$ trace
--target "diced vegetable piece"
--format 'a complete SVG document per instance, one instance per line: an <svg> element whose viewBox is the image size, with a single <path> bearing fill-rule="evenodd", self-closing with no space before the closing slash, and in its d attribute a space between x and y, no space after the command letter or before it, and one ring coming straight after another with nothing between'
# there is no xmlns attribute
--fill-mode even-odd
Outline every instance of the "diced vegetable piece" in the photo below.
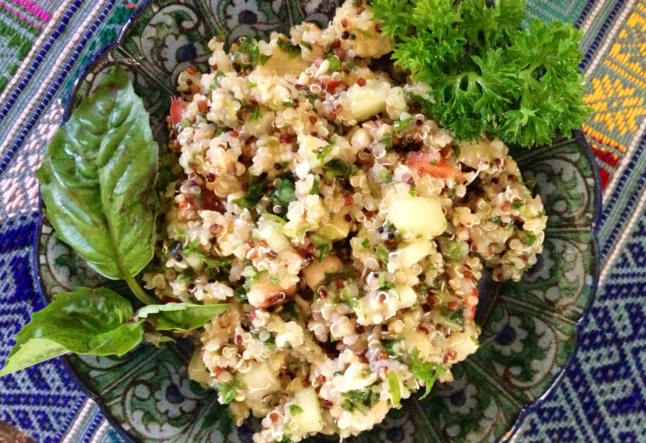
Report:
<svg viewBox="0 0 646 443"><path fill-rule="evenodd" d="M348 95L343 106L344 108L349 110L351 115L359 122L367 119L386 110L386 103L389 89L379 85L368 83L364 87L354 86L348 90Z"/></svg>
<svg viewBox="0 0 646 443"><path fill-rule="evenodd" d="M267 307L277 302L285 299L289 295L293 294L295 287L285 289L279 285L273 283L267 276L263 275L256 282L252 283L247 295L249 304L257 308L262 308Z"/></svg>
<svg viewBox="0 0 646 443"><path fill-rule="evenodd" d="M405 234L408 233L414 236L423 236L429 239L437 236L441 234L446 230L447 224L439 199L423 197L411 197L408 193L402 194L391 200L388 210L387 219L395 226L397 230Z"/></svg>
<svg viewBox="0 0 646 443"><path fill-rule="evenodd" d="M250 365L250 369L242 375L245 388L246 398L252 402L255 401L260 401L267 395L279 391L281 387L280 381L275 372L270 369L267 362L256 362Z"/></svg>
<svg viewBox="0 0 646 443"><path fill-rule="evenodd" d="M324 226L319 230L319 234L325 237L331 241L341 240L346 238L348 235L350 230L351 224L344 220L343 216L337 215L334 220Z"/></svg>
<svg viewBox="0 0 646 443"><path fill-rule="evenodd" d="M409 243L403 244L400 250L400 255L399 262L401 268L409 268L428 256L432 252L431 241L424 239L418 239Z"/></svg>
<svg viewBox="0 0 646 443"><path fill-rule="evenodd" d="M335 256L328 255L324 257L321 262L315 261L303 269L303 277L306 283L312 290L316 290L321 285L325 279L325 274L331 274L340 272L343 268L343 264L339 258Z"/></svg>
<svg viewBox="0 0 646 443"><path fill-rule="evenodd" d="M283 77L287 75L299 76L304 70L311 65L307 62L299 55L295 57L291 54L282 49L278 44L273 49L271 57L263 64L258 66L256 70L263 75L268 76L274 76Z"/></svg>
<svg viewBox="0 0 646 443"><path fill-rule="evenodd" d="M395 371L391 370L388 373L388 377L389 391L391 395L392 399L392 403L393 407L399 407L401 398L401 391L400 382Z"/></svg>
<svg viewBox="0 0 646 443"><path fill-rule="evenodd" d="M170 114L171 122L174 124L180 123L183 117L182 117L184 109L188 106L188 102L180 98L172 98L171 101L171 107Z"/></svg>
<svg viewBox="0 0 646 443"><path fill-rule="evenodd" d="M297 424L299 433L306 434L319 432L323 429L323 425L321 411L316 391L313 387L308 387L297 392L295 396L296 403L304 412L293 417L293 423Z"/></svg>
<svg viewBox="0 0 646 443"><path fill-rule="evenodd" d="M416 303L417 299L417 295L413 289L409 286L396 286L395 289L399 297L399 300L397 304L397 309L404 309L412 306Z"/></svg>

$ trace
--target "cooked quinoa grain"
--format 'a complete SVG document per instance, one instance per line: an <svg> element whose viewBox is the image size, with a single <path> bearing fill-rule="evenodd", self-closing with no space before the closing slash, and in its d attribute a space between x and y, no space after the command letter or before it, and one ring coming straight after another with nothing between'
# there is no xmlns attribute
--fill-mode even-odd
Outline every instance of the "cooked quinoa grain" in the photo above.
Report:
<svg viewBox="0 0 646 443"><path fill-rule="evenodd" d="M171 185L162 198L167 203L156 270L144 276L146 283L161 299L230 304L230 310L206 325L189 371L190 377L216 389L238 424L251 415L262 418L262 430L254 436L254 442L297 441L317 433L353 436L383 420L388 410L435 380L451 381L450 367L477 350L479 331L474 318L483 266L491 267L494 280L518 280L541 252L546 221L541 200L531 195L505 145L497 139L462 144L424 115L413 98L427 90L429 85L408 83L399 72L373 69L371 61L392 51L392 42L381 34L369 7L344 3L327 30L307 22L293 27L290 38L274 33L268 43L244 38L227 53L219 40L210 41L209 74L191 68L182 73L169 120L173 142L184 177Z"/></svg>

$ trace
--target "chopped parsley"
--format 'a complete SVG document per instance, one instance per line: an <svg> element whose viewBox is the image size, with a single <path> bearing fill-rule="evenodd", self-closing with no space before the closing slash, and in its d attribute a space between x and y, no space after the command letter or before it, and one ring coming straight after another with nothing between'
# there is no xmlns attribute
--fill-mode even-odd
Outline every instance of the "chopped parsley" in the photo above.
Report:
<svg viewBox="0 0 646 443"><path fill-rule="evenodd" d="M232 382L226 383L221 384L219 388L218 388L223 404L228 404L234 401L238 394L239 389L243 388L242 383L234 379Z"/></svg>
<svg viewBox="0 0 646 443"><path fill-rule="evenodd" d="M320 185L318 180L314 178L312 188L310 194L312 195L316 195L320 194Z"/></svg>
<svg viewBox="0 0 646 443"><path fill-rule="evenodd" d="M248 298L248 293L246 289L242 287L237 289L234 292L234 297L239 300L242 301L246 301Z"/></svg>
<svg viewBox="0 0 646 443"><path fill-rule="evenodd" d="M282 207L287 208L291 202L296 200L295 189L295 184L291 179L287 177L283 177L281 182L271 194L270 197L273 203Z"/></svg>
<svg viewBox="0 0 646 443"><path fill-rule="evenodd" d="M361 243L361 247L364 248L368 248L370 246L370 242L368 238L366 237Z"/></svg>
<svg viewBox="0 0 646 443"><path fill-rule="evenodd" d="M337 56L332 54L330 54L327 58L330 64L329 69L329 73L337 72L342 70L342 66L341 62Z"/></svg>
<svg viewBox="0 0 646 443"><path fill-rule="evenodd" d="M382 245L378 245L375 250L380 261L386 266L387 266L389 257L389 254L386 248Z"/></svg>
<svg viewBox="0 0 646 443"><path fill-rule="evenodd" d="M515 210L520 210L523 206L524 204L522 202L518 201L516 202L512 202L511 204L511 208Z"/></svg>
<svg viewBox="0 0 646 443"><path fill-rule="evenodd" d="M331 251L332 247L331 241L324 237L318 234L311 234L311 241L315 244L316 248L319 253L319 262L322 261L323 257Z"/></svg>
<svg viewBox="0 0 646 443"><path fill-rule="evenodd" d="M244 63L241 60L241 55L246 55L248 58L250 64L255 68L256 66L264 64L271 57L260 53L257 40L251 37L247 36L242 36L239 41L239 46L234 56L234 60Z"/></svg>
<svg viewBox="0 0 646 443"><path fill-rule="evenodd" d="M427 362L423 362L419 357L420 352L418 348L414 348L410 355L411 359L409 366L413 375L416 379L421 380L425 383L425 392L421 398L422 399L426 397L429 394L434 383L438 378L446 372L446 368L437 363Z"/></svg>
<svg viewBox="0 0 646 443"><path fill-rule="evenodd" d="M276 41L279 48L288 54L289 58L294 58L301 55L301 50L299 46L293 44L285 39L280 38Z"/></svg>
<svg viewBox="0 0 646 443"><path fill-rule="evenodd" d="M250 117L250 121L255 121L259 120L262 116L261 112L259 107L255 107Z"/></svg>
<svg viewBox="0 0 646 443"><path fill-rule="evenodd" d="M338 159L333 159L325 164L323 167L324 173L325 178L339 178L348 179L352 174L356 173L357 169L355 165L350 164Z"/></svg>
<svg viewBox="0 0 646 443"><path fill-rule="evenodd" d="M259 176L250 176L248 184L249 184L245 197L233 200L232 202L242 208L250 209L255 208L258 203L263 197L266 187L266 173Z"/></svg>
<svg viewBox="0 0 646 443"><path fill-rule="evenodd" d="M396 356L397 354L394 350L394 346L402 341L398 339L394 339L392 340L382 340L381 343L385 351L391 356Z"/></svg>
<svg viewBox="0 0 646 443"><path fill-rule="evenodd" d="M387 273L383 272L379 274L378 280L379 288L382 289L389 289L394 288L394 285L386 278L386 274Z"/></svg>
<svg viewBox="0 0 646 443"><path fill-rule="evenodd" d="M523 232L522 237L522 241L528 246L532 246L535 242L537 238L536 234L535 234L531 232Z"/></svg>
<svg viewBox="0 0 646 443"><path fill-rule="evenodd" d="M292 416L299 414L303 412L303 409L299 406L295 404L290 404L289 406L289 410Z"/></svg>
<svg viewBox="0 0 646 443"><path fill-rule="evenodd" d="M413 117L409 117L409 118L398 120L394 122L394 126L395 130L399 131L403 131L405 129L409 126L410 126L413 121Z"/></svg>
<svg viewBox="0 0 646 443"><path fill-rule="evenodd" d="M322 162L324 161L327 154L331 151L333 147L332 145L328 145L318 150L313 150L313 153L315 153L318 160Z"/></svg>

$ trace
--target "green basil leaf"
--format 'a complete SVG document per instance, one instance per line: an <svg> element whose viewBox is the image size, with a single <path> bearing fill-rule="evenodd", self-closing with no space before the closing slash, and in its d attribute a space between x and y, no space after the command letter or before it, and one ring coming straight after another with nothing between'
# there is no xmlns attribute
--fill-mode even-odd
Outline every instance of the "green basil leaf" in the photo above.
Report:
<svg viewBox="0 0 646 443"><path fill-rule="evenodd" d="M154 188L158 164L158 147L153 138L148 116L141 100L135 93L126 71L116 67L90 96L79 105L66 125L60 128L49 146L37 175L41 185L41 193L46 206L45 214L54 227L56 236L69 245L96 271L107 278L132 280L152 258L155 244L155 216L157 200Z"/></svg>
<svg viewBox="0 0 646 443"><path fill-rule="evenodd" d="M52 303L33 315L31 321L15 336L16 344L9 355L6 365L0 373L0 377L67 353L86 354L102 356L109 355L123 355L139 344L143 337L143 327L140 322L127 323L133 314L132 306L129 301L114 292L104 288L95 289L87 288L79 288L73 292L58 294Z"/></svg>
<svg viewBox="0 0 646 443"><path fill-rule="evenodd" d="M179 332L183 332L195 329L203 326L213 318L228 310L229 304L218 304L202 305L187 303L168 303L163 305L151 305L141 308L136 315L137 318L146 318L150 317L158 330L170 330Z"/></svg>

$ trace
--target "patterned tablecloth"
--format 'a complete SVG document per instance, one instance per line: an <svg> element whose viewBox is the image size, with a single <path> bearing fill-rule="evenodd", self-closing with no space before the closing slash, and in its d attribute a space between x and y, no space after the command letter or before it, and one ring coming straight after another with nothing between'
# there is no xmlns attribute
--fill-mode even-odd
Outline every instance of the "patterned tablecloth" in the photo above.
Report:
<svg viewBox="0 0 646 443"><path fill-rule="evenodd" d="M526 420L514 442L646 442L646 194L643 190L646 178L646 0L528 0L528 10L533 15L570 21L585 30L583 68L587 76L586 102L596 110L583 128L597 158L604 188L599 240L602 262L599 293L591 309L578 354L565 373L564 380ZM91 55L116 38L120 27L134 11L135 0L0 0L0 361L4 362L13 343L13 336L43 304L36 290L37 279L32 253L38 222L38 188L34 174L42 153L58 127L72 83ZM15 425L39 442L118 442L122 441L97 407L72 380L61 361L53 361L0 380L0 419ZM226 10L248 19L253 16L254 0L219 0L229 3ZM331 0L307 0L314 3Z"/></svg>

